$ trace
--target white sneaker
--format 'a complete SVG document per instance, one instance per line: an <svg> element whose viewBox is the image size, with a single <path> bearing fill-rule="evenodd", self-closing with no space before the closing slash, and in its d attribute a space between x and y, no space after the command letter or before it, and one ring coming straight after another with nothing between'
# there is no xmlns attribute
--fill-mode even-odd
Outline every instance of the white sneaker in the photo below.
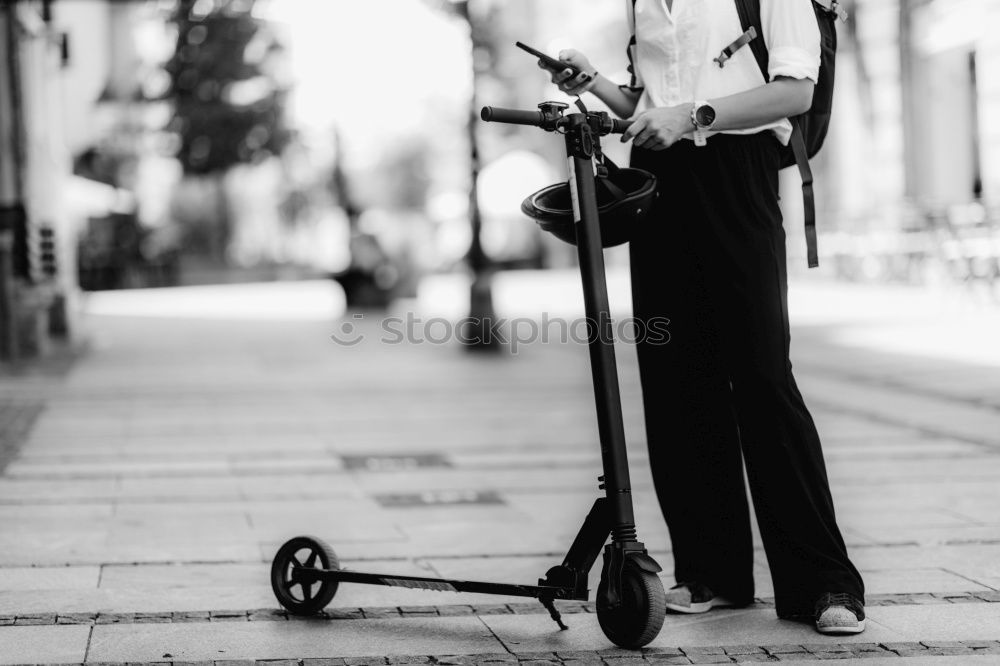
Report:
<svg viewBox="0 0 1000 666"><path fill-rule="evenodd" d="M666 609L678 613L692 614L705 613L715 607L731 607L737 605L724 597L717 596L707 587L698 583L679 583L666 592Z"/></svg>
<svg viewBox="0 0 1000 666"><path fill-rule="evenodd" d="M863 632L865 628L865 612L862 602L851 594L845 593L824 593L816 603L815 614L816 629L819 633L828 634L858 634Z"/></svg>

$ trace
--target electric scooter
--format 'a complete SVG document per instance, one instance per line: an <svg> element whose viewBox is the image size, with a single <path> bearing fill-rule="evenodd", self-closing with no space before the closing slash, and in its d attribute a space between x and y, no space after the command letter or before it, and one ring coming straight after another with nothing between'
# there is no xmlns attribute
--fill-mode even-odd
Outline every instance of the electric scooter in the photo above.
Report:
<svg viewBox="0 0 1000 666"><path fill-rule="evenodd" d="M535 126L564 135L570 173L569 183L588 327L589 349L598 420L604 474L597 479L604 496L597 498L561 564L550 568L536 586L360 572L341 569L336 554L324 541L303 535L287 541L276 553L271 570L271 584L279 603L293 615L314 615L332 600L342 582L437 590L538 598L561 629L567 629L554 602L558 600L589 600L588 575L603 549L604 559L595 603L599 625L609 640L622 648L637 649L651 642L661 630L665 614L665 591L657 574L662 570L638 539L635 525L622 412L597 201L595 169L601 169L600 137L625 131L630 122L616 120L601 112L563 113L569 106L558 102L544 102L536 111L483 107L481 116L484 121Z"/></svg>

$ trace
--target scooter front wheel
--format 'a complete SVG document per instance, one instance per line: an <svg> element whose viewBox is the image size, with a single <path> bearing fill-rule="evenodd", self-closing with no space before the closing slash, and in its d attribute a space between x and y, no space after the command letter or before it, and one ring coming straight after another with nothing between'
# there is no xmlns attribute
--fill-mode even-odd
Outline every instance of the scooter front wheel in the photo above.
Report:
<svg viewBox="0 0 1000 666"><path fill-rule="evenodd" d="M631 562L625 561L621 577L621 602L617 607L609 608L598 602L597 613L599 624L606 637L618 646L628 649L637 649L643 647L656 638L662 627L666 612L664 588L657 574L645 571ZM606 580L602 577L597 599L605 598Z"/></svg>
<svg viewBox="0 0 1000 666"><path fill-rule="evenodd" d="M340 584L336 581L322 580L313 580L301 576L304 569L326 570L340 570L339 561L333 549L322 540L308 536L302 536L291 539L281 546L274 558L271 570L271 581L272 589L279 603L293 615L313 615L321 611L333 598Z"/></svg>

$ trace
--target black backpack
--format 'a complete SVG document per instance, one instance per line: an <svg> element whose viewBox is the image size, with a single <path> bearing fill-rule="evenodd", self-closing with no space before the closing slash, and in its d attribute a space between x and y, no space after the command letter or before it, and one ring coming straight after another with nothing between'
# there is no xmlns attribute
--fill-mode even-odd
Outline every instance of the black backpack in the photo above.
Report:
<svg viewBox="0 0 1000 666"><path fill-rule="evenodd" d="M846 14L837 0L812 0L821 38L821 60L818 81L814 89L812 105L808 111L790 119L793 132L782 159L781 167L797 164L802 180L808 267L818 267L818 257L815 221L815 205L812 174L809 161L821 148L828 130L832 108L837 38L835 22L838 17L846 21ZM727 58L744 45L749 44L765 80L769 82L767 48L761 35L763 34L759 0L735 0L745 35L722 51ZM636 41L634 32L634 10L636 0L632 0L633 31L627 50L632 78L629 87L635 89L634 52Z"/></svg>
<svg viewBox="0 0 1000 666"><path fill-rule="evenodd" d="M839 17L846 20L846 14L836 0L812 0L821 38L821 58L818 81L814 88L812 105L808 111L790 119L793 132L782 159L782 167L797 165L801 175L802 183L808 264L810 268L818 266L818 258L813 185L813 177L809 161L821 148L828 131L832 108L837 40L835 20ZM736 0L737 8L744 31L754 30L756 35L763 35L759 0ZM769 81L767 48L762 38L752 36L748 42L765 80Z"/></svg>

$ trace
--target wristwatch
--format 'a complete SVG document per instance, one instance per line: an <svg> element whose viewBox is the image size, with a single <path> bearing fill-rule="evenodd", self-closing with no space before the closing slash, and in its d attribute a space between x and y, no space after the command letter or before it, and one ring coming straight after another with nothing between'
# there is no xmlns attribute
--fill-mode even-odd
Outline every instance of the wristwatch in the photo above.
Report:
<svg viewBox="0 0 1000 666"><path fill-rule="evenodd" d="M692 107L691 118L692 123L697 130L710 130L716 119L716 111L713 106L706 101L696 101Z"/></svg>
<svg viewBox="0 0 1000 666"><path fill-rule="evenodd" d="M703 100L694 102L691 112L691 121L694 127L693 140L695 145L701 147L707 145L706 131L710 130L716 119L716 111L708 102Z"/></svg>

